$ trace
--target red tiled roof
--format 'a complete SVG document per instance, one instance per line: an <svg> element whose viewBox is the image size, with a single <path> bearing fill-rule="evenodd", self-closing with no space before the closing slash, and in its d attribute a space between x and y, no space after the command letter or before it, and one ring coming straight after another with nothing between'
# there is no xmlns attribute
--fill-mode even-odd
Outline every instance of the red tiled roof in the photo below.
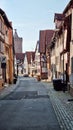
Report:
<svg viewBox="0 0 73 130"><path fill-rule="evenodd" d="M26 52L26 53L28 64L31 64L31 58L32 56L32 61L34 61L35 56L35 52L29 51L30 52Z"/></svg>
<svg viewBox="0 0 73 130"><path fill-rule="evenodd" d="M25 53L16 53L16 59L21 61L25 61L24 60Z"/></svg>
<svg viewBox="0 0 73 130"><path fill-rule="evenodd" d="M40 44L40 53L45 52L45 36L46 32L47 31L43 30L41 31L40 32L39 40Z"/></svg>
<svg viewBox="0 0 73 130"><path fill-rule="evenodd" d="M40 53L45 53L46 48L46 44L50 44L52 37L54 33L54 30L42 30L44 31L40 31L40 36L39 40L40 44Z"/></svg>
<svg viewBox="0 0 73 130"><path fill-rule="evenodd" d="M46 30L46 44L50 44L52 38L54 33L54 30Z"/></svg>

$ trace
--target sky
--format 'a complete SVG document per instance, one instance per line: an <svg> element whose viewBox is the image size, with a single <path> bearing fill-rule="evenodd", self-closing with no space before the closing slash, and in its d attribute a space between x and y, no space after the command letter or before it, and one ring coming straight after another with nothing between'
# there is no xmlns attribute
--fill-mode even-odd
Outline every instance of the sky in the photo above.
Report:
<svg viewBox="0 0 73 130"><path fill-rule="evenodd" d="M39 39L39 34L40 30L53 29L55 29L54 18L54 14L57 13L62 13L69 2L71 0L0 0L0 8L5 11L6 14L10 22L11 21L12 21L13 31L14 33L14 29L17 29L18 36L23 38L22 48L23 52L30 51L34 51L36 46L36 44Z"/></svg>

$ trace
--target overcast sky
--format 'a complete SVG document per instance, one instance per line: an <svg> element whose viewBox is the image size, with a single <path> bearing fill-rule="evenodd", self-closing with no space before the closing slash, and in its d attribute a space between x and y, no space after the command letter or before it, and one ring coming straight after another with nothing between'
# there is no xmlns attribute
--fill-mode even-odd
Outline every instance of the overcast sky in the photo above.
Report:
<svg viewBox="0 0 73 130"><path fill-rule="evenodd" d="M71 0L0 0L0 7L1 5L0 9L1 7L5 12L10 22L11 20L13 24L13 29L17 29L18 36L23 38L23 52L27 51L31 51L33 50L34 52L36 44L39 38L39 31L42 30L49 29L53 29L55 28L54 23L54 13L62 13L65 8L69 2Z"/></svg>

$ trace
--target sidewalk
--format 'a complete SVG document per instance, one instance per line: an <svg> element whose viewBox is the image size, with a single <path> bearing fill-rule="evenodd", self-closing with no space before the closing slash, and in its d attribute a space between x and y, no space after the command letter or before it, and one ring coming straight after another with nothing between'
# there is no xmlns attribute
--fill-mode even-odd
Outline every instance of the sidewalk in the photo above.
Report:
<svg viewBox="0 0 73 130"><path fill-rule="evenodd" d="M15 89L16 89L17 86L19 82L19 80L17 80L16 84L5 84L5 85L0 91L0 98L1 98L7 95Z"/></svg>
<svg viewBox="0 0 73 130"><path fill-rule="evenodd" d="M61 128L63 130L73 130L73 98L68 92L67 90L65 93L61 91L58 91L54 90L53 85L52 83L44 83L45 87L49 90L48 91L50 98L51 101L55 112Z"/></svg>

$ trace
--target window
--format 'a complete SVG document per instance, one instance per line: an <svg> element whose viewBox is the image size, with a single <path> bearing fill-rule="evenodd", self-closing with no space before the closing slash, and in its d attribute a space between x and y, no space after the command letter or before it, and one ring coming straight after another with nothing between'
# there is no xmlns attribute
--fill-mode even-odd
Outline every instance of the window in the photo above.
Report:
<svg viewBox="0 0 73 130"><path fill-rule="evenodd" d="M4 47L4 43L0 41L0 52L4 53L5 49Z"/></svg>

